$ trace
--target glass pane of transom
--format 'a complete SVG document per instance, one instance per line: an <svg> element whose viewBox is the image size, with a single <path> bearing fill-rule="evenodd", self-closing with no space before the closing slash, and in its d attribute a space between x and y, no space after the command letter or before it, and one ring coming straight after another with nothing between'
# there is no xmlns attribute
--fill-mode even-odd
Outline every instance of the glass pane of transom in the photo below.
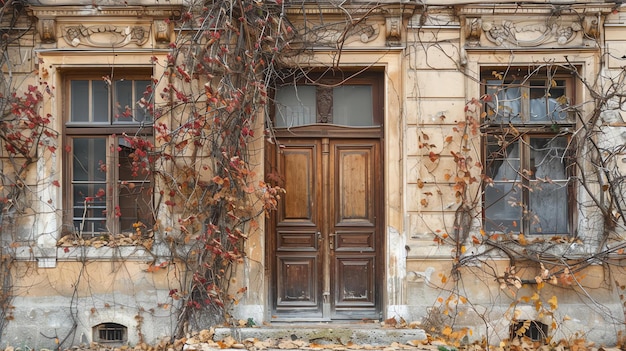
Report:
<svg viewBox="0 0 626 351"><path fill-rule="evenodd" d="M133 122L133 110L134 106L133 97L133 81L129 80L119 80L115 82L114 112L114 117L113 122Z"/></svg>
<svg viewBox="0 0 626 351"><path fill-rule="evenodd" d="M372 87L368 85L346 85L333 88L333 124L351 126L373 126L373 120Z"/></svg>
<svg viewBox="0 0 626 351"><path fill-rule="evenodd" d="M93 80L92 83L92 95L93 121L98 122L109 123L110 114L109 93L109 87L107 83L103 80Z"/></svg>
<svg viewBox="0 0 626 351"><path fill-rule="evenodd" d="M70 121L75 122L88 122L90 118L89 109L89 81L85 80L73 80L70 84L70 96L71 100L70 107Z"/></svg>
<svg viewBox="0 0 626 351"><path fill-rule="evenodd" d="M568 115L566 110L568 102L565 92L565 82L562 80L553 80L549 82L546 80L531 81L530 93L529 112L530 122L566 122Z"/></svg>
<svg viewBox="0 0 626 351"><path fill-rule="evenodd" d="M139 80L134 82L135 85L133 111L134 110L133 114L135 121L140 122L152 120L151 119L148 112L148 105L152 99L151 92L149 89L151 82L147 80Z"/></svg>
<svg viewBox="0 0 626 351"><path fill-rule="evenodd" d="M519 123L522 121L521 116L523 104L523 98L522 90L519 84L515 82L506 85L500 80L487 80L487 98L485 102L487 113L487 119L489 122L508 123Z"/></svg>
<svg viewBox="0 0 626 351"><path fill-rule="evenodd" d="M277 90L275 98L276 104L275 127L293 127L316 123L316 86L282 86Z"/></svg>

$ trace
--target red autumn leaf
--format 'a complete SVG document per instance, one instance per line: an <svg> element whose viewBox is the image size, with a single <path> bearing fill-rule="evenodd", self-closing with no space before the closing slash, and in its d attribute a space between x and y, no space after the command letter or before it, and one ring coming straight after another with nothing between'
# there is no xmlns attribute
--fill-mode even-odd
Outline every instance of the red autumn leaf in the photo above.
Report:
<svg viewBox="0 0 626 351"><path fill-rule="evenodd" d="M105 190L101 188L100 188L96 194L95 197L98 198L105 196Z"/></svg>
<svg viewBox="0 0 626 351"><path fill-rule="evenodd" d="M65 152L69 153L70 151L71 153L71 147L68 143L68 145L65 145Z"/></svg>
<svg viewBox="0 0 626 351"><path fill-rule="evenodd" d="M429 158L431 162L434 162L438 160L439 158L439 154L437 154L431 151L429 154Z"/></svg>
<svg viewBox="0 0 626 351"><path fill-rule="evenodd" d="M60 184L58 180L53 180L52 182L52 186L53 185L57 187L60 187Z"/></svg>
<svg viewBox="0 0 626 351"><path fill-rule="evenodd" d="M183 141L175 145L175 147L177 150L181 150L182 149L188 144L188 140L183 140Z"/></svg>

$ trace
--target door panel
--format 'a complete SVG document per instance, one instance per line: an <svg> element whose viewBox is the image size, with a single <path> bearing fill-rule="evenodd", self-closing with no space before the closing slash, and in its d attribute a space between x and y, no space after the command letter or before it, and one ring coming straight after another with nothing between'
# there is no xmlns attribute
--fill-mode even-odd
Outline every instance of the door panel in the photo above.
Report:
<svg viewBox="0 0 626 351"><path fill-rule="evenodd" d="M281 255L279 258L279 286L283 287L280 291L282 295L278 296L279 302L279 306L283 307L296 308L317 311L318 299L317 269L314 257L290 257Z"/></svg>
<svg viewBox="0 0 626 351"><path fill-rule="evenodd" d="M346 316L355 312L360 308L367 307L375 308L375 302L374 295L375 289L373 283L374 281L372 273L374 270L374 261L373 257L364 258L362 257L341 257L336 260L337 265L336 284L339 288L335 295L335 300L336 314L340 315L343 308L344 313L349 312Z"/></svg>
<svg viewBox="0 0 626 351"><path fill-rule="evenodd" d="M331 140L331 162L330 175L332 179L331 196L332 215L330 233L331 238L330 253L331 274L334 278L331 291L335 301L331 309L333 319L376 318L378 289L375 284L377 273L376 261L377 235L380 235L376 220L377 193L377 180L380 167L379 162L378 140Z"/></svg>
<svg viewBox="0 0 626 351"><path fill-rule="evenodd" d="M321 292L322 288L321 257L319 246L319 219L321 188L320 140L289 141L276 158L278 168L286 190L281 199L275 228L276 288L275 314L294 315L301 317L322 318Z"/></svg>
<svg viewBox="0 0 626 351"><path fill-rule="evenodd" d="M314 225L317 219L315 216L317 211L316 206L319 204L315 202L316 194L319 191L317 182L320 175L318 171L319 163L319 143L306 143L301 145L294 145L284 150L280 156L280 161L283 168L282 173L286 195L283 199L280 213L281 217L281 224L287 224L287 222L296 223L303 225L308 224Z"/></svg>
<svg viewBox="0 0 626 351"><path fill-rule="evenodd" d="M283 145L273 158L286 192L283 196L269 232L273 234L269 261L273 261L275 269L271 272L273 301L272 316L273 320L301 318L313 320L380 318L380 309L382 274L381 260L382 224L379 219L382 184L379 139L310 138L281 140Z"/></svg>
<svg viewBox="0 0 626 351"><path fill-rule="evenodd" d="M373 176L370 163L373 151L370 145L344 145L334 143L334 149L335 171L331 170L331 174L335 173L335 203L337 204L336 215L337 225L351 225L359 223L367 225L373 223L373 211L372 206L374 203L372 198L373 194L372 184Z"/></svg>

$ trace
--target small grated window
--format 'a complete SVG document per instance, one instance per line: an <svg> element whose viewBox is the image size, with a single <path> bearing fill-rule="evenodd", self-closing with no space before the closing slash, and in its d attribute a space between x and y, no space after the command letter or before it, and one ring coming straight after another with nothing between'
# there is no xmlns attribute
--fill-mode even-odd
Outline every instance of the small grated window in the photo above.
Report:
<svg viewBox="0 0 626 351"><path fill-rule="evenodd" d="M115 323L103 323L98 325L93 328L93 338L95 342L104 343L125 343L127 334L127 327L123 325Z"/></svg>
<svg viewBox="0 0 626 351"><path fill-rule="evenodd" d="M511 325L510 329L511 339L523 337L527 337L534 341L543 341L546 339L548 331L548 325L538 321L530 320L522 320Z"/></svg>

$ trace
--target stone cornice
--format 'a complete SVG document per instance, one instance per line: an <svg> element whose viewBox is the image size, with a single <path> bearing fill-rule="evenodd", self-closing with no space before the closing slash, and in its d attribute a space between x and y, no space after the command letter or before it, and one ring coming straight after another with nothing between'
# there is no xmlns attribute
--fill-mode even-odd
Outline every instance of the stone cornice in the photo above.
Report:
<svg viewBox="0 0 626 351"><path fill-rule="evenodd" d="M127 17L142 18L146 17L151 18L168 18L180 15L182 6L174 6L170 5L162 6L74 6L34 6L30 5L29 9L33 15L38 18L86 17Z"/></svg>
<svg viewBox="0 0 626 351"><path fill-rule="evenodd" d="M353 19L357 19L361 16L366 15L383 15L392 9L408 16L421 6L415 3L381 3L374 6L354 5L345 5L340 7L330 3L316 2L311 4L307 3L295 5L293 3L286 6L285 13L289 16L306 16L310 15L323 16L338 16L345 17L348 12Z"/></svg>
<svg viewBox="0 0 626 351"><path fill-rule="evenodd" d="M519 5L507 4L473 5L460 5L455 7L456 13L460 16L474 17L483 16L540 16L583 15L599 14L606 15L612 12L615 7L615 3L600 4L594 3L595 4L549 5Z"/></svg>

